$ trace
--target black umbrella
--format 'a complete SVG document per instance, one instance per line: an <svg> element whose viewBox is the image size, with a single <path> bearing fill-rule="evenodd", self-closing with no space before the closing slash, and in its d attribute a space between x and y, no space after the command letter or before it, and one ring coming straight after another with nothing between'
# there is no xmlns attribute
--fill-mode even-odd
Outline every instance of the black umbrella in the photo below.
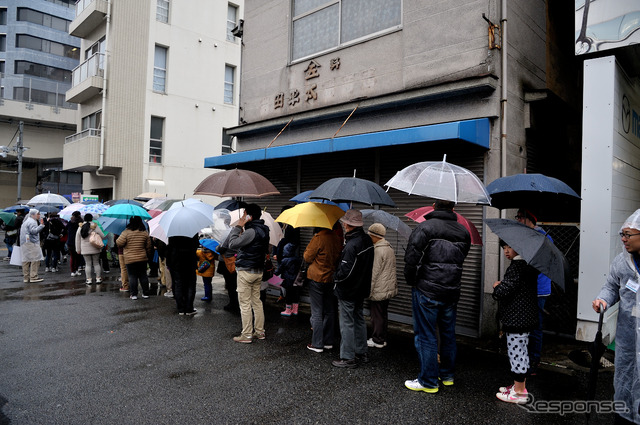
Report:
<svg viewBox="0 0 640 425"><path fill-rule="evenodd" d="M600 365L600 360L606 348L602 342L602 332L604 309L601 304L600 308L598 328L595 339L589 348L589 351L591 355L591 366L589 374L589 379L587 395L587 400L593 400L595 396L596 384L598 372Z"/></svg>
<svg viewBox="0 0 640 425"><path fill-rule="evenodd" d="M484 221L495 234L503 240L519 254L530 265L547 276L554 282L564 290L566 283L572 280L570 268L566 259L560 250L543 234L523 224L513 220L503 219L485 219Z"/></svg>
<svg viewBox="0 0 640 425"><path fill-rule="evenodd" d="M104 202L105 205L110 206L122 204L130 204L142 207L143 203L134 200L126 199L121 199L119 200L111 200Z"/></svg>
<svg viewBox="0 0 640 425"><path fill-rule="evenodd" d="M49 204L39 204L34 206L34 208L44 214L49 213L56 212L56 213L60 211L60 207Z"/></svg>
<svg viewBox="0 0 640 425"><path fill-rule="evenodd" d="M247 204L246 202L233 199L223 201L213 208L217 210L220 209L225 209L231 211L237 210L242 208L246 208Z"/></svg>
<svg viewBox="0 0 640 425"><path fill-rule="evenodd" d="M356 202L371 205L384 205L393 207L397 206L382 187L375 183L370 181L354 177L343 177L330 179L319 186L309 195L309 199L324 199L335 202Z"/></svg>

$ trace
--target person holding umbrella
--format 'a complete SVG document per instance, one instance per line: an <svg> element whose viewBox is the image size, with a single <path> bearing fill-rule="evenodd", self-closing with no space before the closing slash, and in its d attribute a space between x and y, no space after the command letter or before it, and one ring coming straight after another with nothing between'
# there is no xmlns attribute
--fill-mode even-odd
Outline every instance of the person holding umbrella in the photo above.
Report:
<svg viewBox="0 0 640 425"><path fill-rule="evenodd" d="M45 222L45 228L43 233L46 234L44 243L45 259L45 272L58 272L58 261L60 260L61 244L60 240L65 231L65 226L59 218L57 212L52 212L47 214Z"/></svg>
<svg viewBox="0 0 640 425"><path fill-rule="evenodd" d="M227 244L229 249L238 251L235 265L237 270L237 290L242 322L242 333L232 339L236 342L243 343L250 343L255 339L265 339L264 318L263 306L260 297L260 290L265 260L269 247L269 229L260 218L262 214L261 208L256 204L248 204L243 215L229 234Z"/></svg>
<svg viewBox="0 0 640 425"><path fill-rule="evenodd" d="M506 333L508 352L514 384L500 388L496 396L499 400L510 403L523 404L528 401L528 394L526 388L526 378L530 369L528 352L529 336L530 332L535 329L538 321L537 314L537 279L538 271L527 264L521 256L511 247L500 239L500 244L505 256L511 263L505 272L502 281L496 281L493 285L493 298L498 301L498 312L503 329Z"/></svg>
<svg viewBox="0 0 640 425"><path fill-rule="evenodd" d="M77 252L82 255L85 261L86 285L92 285L92 266L96 276L96 283L101 285L102 281L101 275L102 271L100 263L100 254L103 248L104 247L96 247L91 243L90 234L94 233L98 235L100 239L104 239L105 235L97 224L93 222L93 214L87 213L84 217L84 222L80 229L76 232L75 245Z"/></svg>
<svg viewBox="0 0 640 425"><path fill-rule="evenodd" d="M345 243L334 275L335 293L338 299L341 337L340 352L340 359L332 362L332 366L344 368L354 368L358 366L358 362L368 363L367 329L363 309L365 299L370 294L372 271L374 259L374 247L371 238L364 232L362 214L359 210L350 209L340 218L345 234Z"/></svg>
<svg viewBox="0 0 640 425"><path fill-rule="evenodd" d="M151 240L141 217L137 216L132 216L126 228L118 238L115 243L119 248L123 248L123 255L129 280L130 299L134 300L138 300L138 280L142 288L142 299L149 298L149 284L146 270L147 266L148 254L152 248ZM195 248L193 254L195 257Z"/></svg>
<svg viewBox="0 0 640 425"><path fill-rule="evenodd" d="M24 283L34 283L44 281L38 275L38 271L42 257L42 251L40 245L40 232L44 229L44 225L43 221L40 217L40 212L36 209L30 209L27 217L22 224L20 234L21 243L22 263Z"/></svg>
<svg viewBox="0 0 640 425"><path fill-rule="evenodd" d="M406 281L412 288L413 317L416 349L420 360L420 371L417 379L405 381L405 385L409 390L437 393L439 389L439 378L445 386L453 386L456 351L455 329L457 308L461 288L462 264L470 249L470 233L458 220L453 210L456 203L439 199L434 205L434 211L426 216L424 222L420 223L410 236L404 258L405 262L404 274ZM438 339L440 343L440 364L438 360Z"/></svg>
<svg viewBox="0 0 640 425"><path fill-rule="evenodd" d="M538 307L538 326L530 334L528 351L530 359L530 374L535 375L540 362L543 336L543 329L544 307L547 299L551 293L551 279L543 273L539 273L537 280L537 291L538 295L537 299ZM537 218L532 212L527 209L522 208L517 211L516 220L525 225L545 235L549 241L553 243L553 239L541 227L537 226Z"/></svg>
<svg viewBox="0 0 640 425"><path fill-rule="evenodd" d="M620 230L620 236L625 250L615 257L610 267L610 273L598 296L592 303L592 307L597 313L619 302L616 335L614 385L614 400L624 402L627 407L627 412L616 412L616 418L615 423L633 423L640 424L640 362L638 353L640 348L640 208L626 219Z"/></svg>

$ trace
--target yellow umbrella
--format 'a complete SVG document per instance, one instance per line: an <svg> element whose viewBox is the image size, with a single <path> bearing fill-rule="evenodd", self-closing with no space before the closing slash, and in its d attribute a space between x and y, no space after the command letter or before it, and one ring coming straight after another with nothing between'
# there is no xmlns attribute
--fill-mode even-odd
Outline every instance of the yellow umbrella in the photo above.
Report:
<svg viewBox="0 0 640 425"><path fill-rule="evenodd" d="M304 202L282 212L275 221L288 224L294 227L319 227L331 229L337 220L343 216L345 212L336 205L312 202Z"/></svg>

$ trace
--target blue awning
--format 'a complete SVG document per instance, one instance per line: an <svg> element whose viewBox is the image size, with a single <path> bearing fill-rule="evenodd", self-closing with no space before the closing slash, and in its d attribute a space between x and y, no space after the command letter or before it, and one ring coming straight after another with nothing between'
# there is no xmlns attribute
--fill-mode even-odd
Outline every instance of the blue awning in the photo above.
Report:
<svg viewBox="0 0 640 425"><path fill-rule="evenodd" d="M326 139L246 151L206 158L204 164L205 168L218 168L236 164L280 158L286 158L317 154L381 147L438 141L461 140L488 149L490 140L490 124L488 118L478 119L407 128Z"/></svg>

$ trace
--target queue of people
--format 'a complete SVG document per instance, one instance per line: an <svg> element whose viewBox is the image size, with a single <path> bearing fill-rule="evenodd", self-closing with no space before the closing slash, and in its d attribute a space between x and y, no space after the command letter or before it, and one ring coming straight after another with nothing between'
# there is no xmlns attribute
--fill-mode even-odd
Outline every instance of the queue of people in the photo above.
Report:
<svg viewBox="0 0 640 425"><path fill-rule="evenodd" d="M299 294L294 292L292 283L301 267L306 270L311 310L311 334L308 349L317 353L332 349L338 341L334 331L337 317L340 331L340 355L332 364L339 368L354 368L369 361L368 348L386 348L389 300L398 293L394 250L385 238L386 228L377 222L364 231L361 211L350 208L332 229L317 228L301 259L297 256L299 233L278 247L274 258L279 262L276 273L281 275L291 293L282 316L297 316ZM408 389L432 394L455 383L456 340L455 335L457 304L460 297L462 266L470 248L470 234L457 220L453 202L438 200L433 210L411 233L404 257L404 277L412 292L414 339L419 361L417 378L404 381ZM230 302L223 309L241 314L242 332L232 340L245 344L266 338L265 320L260 291L265 260L269 255L269 229L261 218L261 207L250 204L227 238L213 251L200 244L197 237L170 237L168 245L155 243L156 249L163 252L157 263L168 294L172 292L179 315L195 315L196 275L201 275L205 285L204 303L212 300L212 278L217 270L224 278ZM530 400L525 381L534 373L540 359L541 339L541 312L550 290L551 280L526 263L520 255L504 241L499 243L510 263L502 279L493 284L493 296L498 304L498 314L505 334L513 382L498 389L495 397L504 402L523 404ZM619 234L625 251L614 259L607 280L592 306L598 313L619 302L615 357L614 398L636 408L640 403L640 373L637 351L639 338L640 238L640 208L624 222ZM93 239L108 241L90 213L81 218L75 213L65 228L54 213L43 219L37 209L30 209L11 237L21 249L24 283L42 282L37 270L45 252L45 271L57 270L60 245L65 238L70 257L71 276L79 274L83 255L87 284L91 284L94 269L97 283L102 283L99 257L102 247ZM139 282L142 289L142 298L148 298L150 293L147 269L154 245L141 219L134 216L116 241L122 267L123 290L129 290L132 301L137 299ZM520 209L515 219L543 233L536 225L537 218L528 210ZM620 423L638 421L640 413L631 409L616 416ZM364 302L370 300L372 332L368 339L364 316ZM41 234L45 239L41 247Z"/></svg>

